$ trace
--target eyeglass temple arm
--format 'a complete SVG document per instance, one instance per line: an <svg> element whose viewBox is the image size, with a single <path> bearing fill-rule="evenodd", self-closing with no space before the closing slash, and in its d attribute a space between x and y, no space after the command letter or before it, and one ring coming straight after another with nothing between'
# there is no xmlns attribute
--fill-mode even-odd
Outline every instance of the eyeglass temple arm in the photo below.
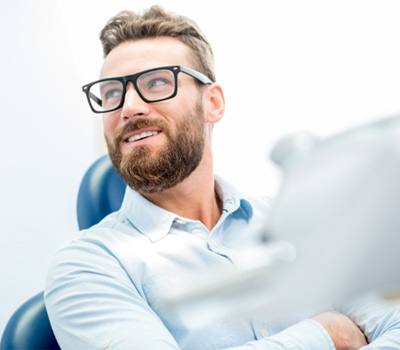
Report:
<svg viewBox="0 0 400 350"><path fill-rule="evenodd" d="M182 67L181 65L180 70L183 72L194 77L204 84L212 84L213 82L205 75L199 72L188 67Z"/></svg>
<svg viewBox="0 0 400 350"><path fill-rule="evenodd" d="M83 86L82 88L83 92L85 92L88 96L89 98L93 100L100 106L102 106L102 100L92 93L90 92L88 86Z"/></svg>
<svg viewBox="0 0 400 350"><path fill-rule="evenodd" d="M89 94L90 98L94 100L99 106L102 106L102 100L93 94L94 93L89 92Z"/></svg>

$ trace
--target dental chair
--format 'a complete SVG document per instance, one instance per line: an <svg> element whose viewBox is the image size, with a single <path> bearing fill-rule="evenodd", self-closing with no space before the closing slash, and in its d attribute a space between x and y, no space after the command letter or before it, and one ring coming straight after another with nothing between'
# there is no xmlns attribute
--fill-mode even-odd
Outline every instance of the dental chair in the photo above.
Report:
<svg viewBox="0 0 400 350"><path fill-rule="evenodd" d="M122 179L117 173L112 166L108 156L103 156L92 164L85 174L80 185L77 203L77 216L79 229L85 229L90 227L100 221L103 217L112 212L118 210L121 204L126 186ZM37 350L60 349L51 328L44 302L43 293L42 291L28 300L16 310L8 322L1 338L0 346L0 350Z"/></svg>

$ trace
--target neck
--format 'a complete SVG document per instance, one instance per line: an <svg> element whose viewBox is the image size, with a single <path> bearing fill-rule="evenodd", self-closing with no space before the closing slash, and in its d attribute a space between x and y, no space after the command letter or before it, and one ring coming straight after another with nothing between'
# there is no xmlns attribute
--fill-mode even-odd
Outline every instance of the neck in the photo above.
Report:
<svg viewBox="0 0 400 350"><path fill-rule="evenodd" d="M221 214L221 207L219 199L215 191L215 181L213 173L211 151L207 147L204 152L203 157L198 167L194 170L190 176L180 183L173 187L164 191L155 193L140 193L148 200L162 208L188 219L201 221L208 230L212 229L218 221Z"/></svg>

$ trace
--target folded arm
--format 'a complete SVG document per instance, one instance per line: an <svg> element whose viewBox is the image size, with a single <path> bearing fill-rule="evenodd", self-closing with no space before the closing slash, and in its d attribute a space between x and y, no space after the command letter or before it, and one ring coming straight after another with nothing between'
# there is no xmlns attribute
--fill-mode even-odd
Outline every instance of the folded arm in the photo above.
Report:
<svg viewBox="0 0 400 350"><path fill-rule="evenodd" d="M368 295L346 305L341 305L338 310L349 316L360 328L364 333L368 340L369 344L361 349L365 350L389 350L400 349L400 305L394 305L388 302L379 296L375 295Z"/></svg>
<svg viewBox="0 0 400 350"><path fill-rule="evenodd" d="M59 252L49 273L45 295L46 306L54 333L62 349L107 349L122 350L133 348L144 350L179 350L180 348L176 340L164 323L149 305L141 285L133 280L113 255L104 247L88 242L73 243ZM333 343L327 331L316 320L306 320L296 324L273 336L251 341L236 347L226 348L226 350L295 350L334 350ZM198 344L200 349L202 344Z"/></svg>

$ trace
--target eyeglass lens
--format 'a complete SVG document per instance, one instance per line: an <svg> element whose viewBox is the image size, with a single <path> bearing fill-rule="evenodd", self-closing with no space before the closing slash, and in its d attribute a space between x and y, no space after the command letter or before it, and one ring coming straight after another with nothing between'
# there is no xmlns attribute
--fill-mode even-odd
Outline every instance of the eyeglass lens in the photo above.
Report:
<svg viewBox="0 0 400 350"><path fill-rule="evenodd" d="M165 69L161 69L144 73L137 77L137 87L143 98L150 102L165 99L173 95L175 90L175 79L174 74L172 71ZM89 94L91 97L91 104L95 110L105 112L113 109L119 106L124 96L123 95L124 91L123 84L120 80L105 80L107 81L97 82L90 87Z"/></svg>

